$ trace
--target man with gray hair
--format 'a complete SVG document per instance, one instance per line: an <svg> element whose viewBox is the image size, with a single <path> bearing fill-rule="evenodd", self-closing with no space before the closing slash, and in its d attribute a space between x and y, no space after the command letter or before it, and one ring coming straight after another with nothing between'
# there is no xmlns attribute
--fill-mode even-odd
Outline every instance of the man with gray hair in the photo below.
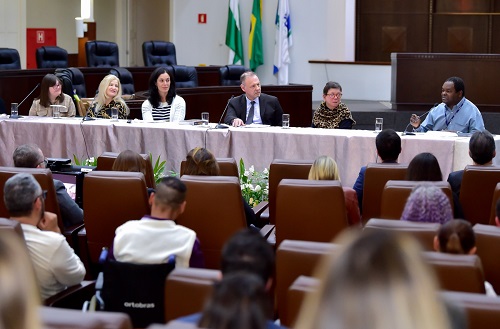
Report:
<svg viewBox="0 0 500 329"><path fill-rule="evenodd" d="M45 211L45 190L44 192L32 174L21 173L13 176L7 180L4 186L4 203L12 219L20 222L41 291L41 298L45 299L63 290L68 286L79 284L83 279L86 273L85 267L61 233L57 223L57 216L53 213Z"/></svg>
<svg viewBox="0 0 500 329"><path fill-rule="evenodd" d="M66 190L64 183L55 179L53 180L56 193L57 201L59 205L61 215L65 228L83 223L83 211L69 195ZM35 144L25 144L17 147L14 152L13 155L14 166L24 168L46 168L47 162L40 148Z"/></svg>

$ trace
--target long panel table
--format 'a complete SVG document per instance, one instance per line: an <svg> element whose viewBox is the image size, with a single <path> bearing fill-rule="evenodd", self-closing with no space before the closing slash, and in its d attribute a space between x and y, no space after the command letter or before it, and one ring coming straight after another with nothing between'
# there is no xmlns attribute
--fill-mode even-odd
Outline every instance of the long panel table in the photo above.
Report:
<svg viewBox="0 0 500 329"><path fill-rule="evenodd" d="M63 157L72 158L74 154L79 158L90 156L96 157L106 151L119 152L128 149L141 153L152 153L154 160L159 156L167 162L166 169L178 172L182 161L189 150L197 146L203 146L211 150L218 157L233 157L238 161L242 158L247 166L254 165L257 170L268 168L273 159L307 159L312 160L321 155L330 155L337 161L343 186L352 186L356 179L361 166L377 161L375 142L376 132L364 130L333 130L306 128L282 129L278 127L214 129L182 125L175 123L148 123L137 120L127 123L124 119L114 123L109 120L99 120L83 122L79 119L73 118L58 119L27 117L15 120L0 116L0 166L12 166L12 154L16 146L26 143L37 143L47 157ZM417 154L423 152L431 152L438 158L445 179L451 171L463 168L472 161L468 155L468 137L454 137L446 133L433 132L414 136L402 136L402 151L399 161L408 163ZM493 159L496 165L500 165L500 156ZM500 138L496 137L497 148L500 148Z"/></svg>

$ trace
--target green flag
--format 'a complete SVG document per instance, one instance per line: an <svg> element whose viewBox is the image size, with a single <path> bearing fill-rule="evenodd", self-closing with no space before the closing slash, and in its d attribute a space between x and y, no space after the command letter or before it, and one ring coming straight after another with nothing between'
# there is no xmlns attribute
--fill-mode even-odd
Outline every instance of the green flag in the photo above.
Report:
<svg viewBox="0 0 500 329"><path fill-rule="evenodd" d="M233 64L244 65L243 46L241 32L240 18L239 11L239 0L229 0L228 21L227 23L226 38L225 44L230 48L229 59L229 64Z"/></svg>
<svg viewBox="0 0 500 329"><path fill-rule="evenodd" d="M262 35L262 0L254 0L252 10L250 31L249 38L249 48L250 68L253 72L260 65L264 64L263 52Z"/></svg>

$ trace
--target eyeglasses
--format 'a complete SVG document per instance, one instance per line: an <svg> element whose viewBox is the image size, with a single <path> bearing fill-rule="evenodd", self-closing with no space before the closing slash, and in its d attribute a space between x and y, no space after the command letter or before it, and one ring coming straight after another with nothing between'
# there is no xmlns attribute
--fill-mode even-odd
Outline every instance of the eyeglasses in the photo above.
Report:
<svg viewBox="0 0 500 329"><path fill-rule="evenodd" d="M331 94L327 94L325 95L331 98L335 98L340 99L342 97L342 93L329 93Z"/></svg>
<svg viewBox="0 0 500 329"><path fill-rule="evenodd" d="M39 163L39 165L43 164L43 167L46 167L48 163L48 159L46 158L45 157L43 161Z"/></svg>
<svg viewBox="0 0 500 329"><path fill-rule="evenodd" d="M47 190L42 190L42 193L40 195L35 198L35 202L38 198L43 198L41 199L45 200L47 195Z"/></svg>
<svg viewBox="0 0 500 329"><path fill-rule="evenodd" d="M57 83L53 86L50 87L55 88L56 88L56 89L61 87L61 84Z"/></svg>

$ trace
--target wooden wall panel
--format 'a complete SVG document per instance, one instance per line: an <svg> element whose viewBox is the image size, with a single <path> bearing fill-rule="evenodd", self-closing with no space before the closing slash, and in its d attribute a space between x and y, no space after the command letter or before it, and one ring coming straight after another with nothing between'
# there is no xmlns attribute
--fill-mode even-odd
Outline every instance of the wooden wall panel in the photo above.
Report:
<svg viewBox="0 0 500 329"><path fill-rule="evenodd" d="M469 15L465 16L459 15L435 15L433 21L433 34L432 52L440 53L447 52L474 53L488 53L488 28L489 16L481 16Z"/></svg>

